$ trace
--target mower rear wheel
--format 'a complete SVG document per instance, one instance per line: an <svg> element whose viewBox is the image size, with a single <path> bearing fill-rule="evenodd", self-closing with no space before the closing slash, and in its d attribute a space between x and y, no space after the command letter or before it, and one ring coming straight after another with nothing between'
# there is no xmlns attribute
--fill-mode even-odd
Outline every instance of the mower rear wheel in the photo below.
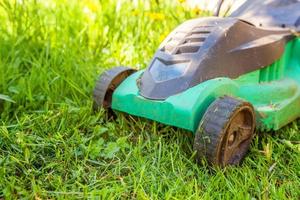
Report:
<svg viewBox="0 0 300 200"><path fill-rule="evenodd" d="M105 71L100 75L96 83L96 85L93 94L94 103L93 104L93 108L94 110L98 110L102 108L106 110L111 111L112 96L114 91L121 83L123 81L129 76L137 70L122 66L120 66Z"/></svg>
<svg viewBox="0 0 300 200"><path fill-rule="evenodd" d="M204 158L210 163L208 164L217 165L223 167L227 165L238 165L245 156L250 146L251 140L252 140L255 128L255 116L253 107L251 104L232 97L226 96L218 99L209 106L200 123L195 136L194 145L198 162Z"/></svg>

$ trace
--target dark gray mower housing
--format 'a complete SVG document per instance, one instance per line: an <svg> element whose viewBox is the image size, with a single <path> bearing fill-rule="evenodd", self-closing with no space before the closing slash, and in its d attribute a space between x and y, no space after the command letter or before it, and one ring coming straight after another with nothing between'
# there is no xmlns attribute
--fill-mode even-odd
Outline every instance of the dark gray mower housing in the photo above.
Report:
<svg viewBox="0 0 300 200"><path fill-rule="evenodd" d="M300 25L300 2L296 0L285 0L287 1L273 0L265 1L253 0L256 2L248 1L229 17L225 18L212 17L195 19L187 21L176 28L163 42L155 54L150 64L140 78L139 85L140 94L146 98L160 100L181 92L202 82L213 78L222 77L236 78L243 74L262 68L271 64L276 60L280 58L284 50L286 42L294 38L294 34L299 31Z"/></svg>

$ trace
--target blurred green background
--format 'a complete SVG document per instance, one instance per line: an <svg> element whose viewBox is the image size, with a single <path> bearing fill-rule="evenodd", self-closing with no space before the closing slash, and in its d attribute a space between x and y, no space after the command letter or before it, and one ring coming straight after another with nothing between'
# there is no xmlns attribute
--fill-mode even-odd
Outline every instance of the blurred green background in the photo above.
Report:
<svg viewBox="0 0 300 200"><path fill-rule="evenodd" d="M188 7L185 1L157 0L140 1L118 0L0 0L0 100L1 119L0 123L0 197L7 199L91 198L108 199L260 199L298 199L300 195L300 173L299 120L275 133L257 133L250 152L242 166L223 169L213 169L195 164L192 148L192 135L187 132L138 118L134 118L120 114L116 122L105 122L103 113L92 113L92 91L98 75L104 70L117 65L124 65L139 69L146 67L159 44L172 29L187 19L211 15L209 11Z"/></svg>

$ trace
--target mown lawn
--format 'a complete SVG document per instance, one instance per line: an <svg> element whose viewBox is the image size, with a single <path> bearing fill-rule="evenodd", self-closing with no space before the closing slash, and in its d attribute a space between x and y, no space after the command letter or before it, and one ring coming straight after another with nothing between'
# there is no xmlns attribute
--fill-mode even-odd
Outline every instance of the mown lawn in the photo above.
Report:
<svg viewBox="0 0 300 200"><path fill-rule="evenodd" d="M0 0L0 93L8 96L0 96L2 100L0 126L0 199L22 198L29 199L84 198L115 199L273 199L299 199L300 195L300 121L295 122L277 132L267 133L257 133L248 156L240 167L230 167L223 169L195 165L192 148L193 135L186 132L141 119L120 115L116 121L105 123L103 113L92 113L92 92L97 75L104 70L117 65L127 65L139 69L145 68L161 40L177 25L187 19L207 14L196 9L192 10L175 1L133 1L101 0L97 1L87 0L23 0Z"/></svg>

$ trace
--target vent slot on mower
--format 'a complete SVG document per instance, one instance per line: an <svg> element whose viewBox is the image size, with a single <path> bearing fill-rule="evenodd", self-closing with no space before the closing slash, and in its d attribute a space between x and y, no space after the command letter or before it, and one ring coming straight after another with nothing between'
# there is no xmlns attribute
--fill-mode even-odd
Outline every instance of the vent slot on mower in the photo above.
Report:
<svg viewBox="0 0 300 200"><path fill-rule="evenodd" d="M192 28L193 29L188 32L184 31L179 31L175 33L167 43L161 50L170 54L175 55L190 53L194 53L198 52L208 36L211 33L213 26L197 26Z"/></svg>

